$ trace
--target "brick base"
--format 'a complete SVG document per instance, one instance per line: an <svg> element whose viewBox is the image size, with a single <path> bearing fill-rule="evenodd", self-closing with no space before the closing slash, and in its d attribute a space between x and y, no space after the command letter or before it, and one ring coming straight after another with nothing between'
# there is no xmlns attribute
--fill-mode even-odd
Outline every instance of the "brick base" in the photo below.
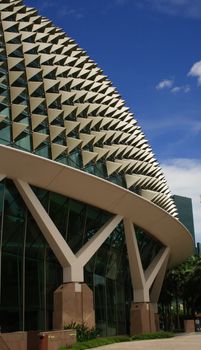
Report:
<svg viewBox="0 0 201 350"><path fill-rule="evenodd" d="M14 332L10 333L1 333L1 336L4 342L0 343L0 349L3 350L27 350L27 333L25 332Z"/></svg>
<svg viewBox="0 0 201 350"><path fill-rule="evenodd" d="M184 320L184 329L186 333L196 332L195 331L195 321L191 319L192 320L188 319L190 320Z"/></svg>
<svg viewBox="0 0 201 350"><path fill-rule="evenodd" d="M130 316L131 323L130 330L131 336L133 335L150 332L155 332L156 330L155 322L154 311L152 304L147 302L143 302L141 303L132 303L131 307Z"/></svg>
<svg viewBox="0 0 201 350"><path fill-rule="evenodd" d="M90 328L95 326L95 315L93 305L93 293L89 287L84 283L78 283L70 282L72 283L67 283L59 287L54 293L54 301L53 324L53 329L63 329L64 324L68 324L72 322L81 323L85 323Z"/></svg>

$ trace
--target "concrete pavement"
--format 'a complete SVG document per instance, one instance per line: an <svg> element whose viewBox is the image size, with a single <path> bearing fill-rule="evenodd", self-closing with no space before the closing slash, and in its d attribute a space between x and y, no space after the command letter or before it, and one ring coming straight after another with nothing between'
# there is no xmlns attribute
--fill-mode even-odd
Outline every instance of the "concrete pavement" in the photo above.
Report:
<svg viewBox="0 0 201 350"><path fill-rule="evenodd" d="M177 335L173 338L162 339L146 340L118 343L99 347L100 350L201 350L201 332L199 333L191 333L187 334ZM92 349L97 350L97 348Z"/></svg>

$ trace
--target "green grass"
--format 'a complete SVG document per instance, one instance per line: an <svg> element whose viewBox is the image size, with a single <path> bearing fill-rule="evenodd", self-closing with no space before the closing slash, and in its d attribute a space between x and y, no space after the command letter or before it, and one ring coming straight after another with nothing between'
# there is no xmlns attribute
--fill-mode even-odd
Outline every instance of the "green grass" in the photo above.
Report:
<svg viewBox="0 0 201 350"><path fill-rule="evenodd" d="M116 336L112 337L98 338L83 342L79 342L75 344L71 347L71 350L83 350L97 347L111 344L121 342L133 341L137 340L156 339L167 338L174 337L173 333L161 331L161 332L150 333L146 333L130 337L128 336ZM67 350L66 346L59 349L60 350Z"/></svg>

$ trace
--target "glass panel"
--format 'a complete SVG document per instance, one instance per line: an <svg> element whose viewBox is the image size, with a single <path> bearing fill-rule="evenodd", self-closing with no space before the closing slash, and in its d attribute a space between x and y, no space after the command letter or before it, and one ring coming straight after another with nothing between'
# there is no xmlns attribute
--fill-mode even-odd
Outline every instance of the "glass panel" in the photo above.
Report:
<svg viewBox="0 0 201 350"><path fill-rule="evenodd" d="M126 326L126 310L125 306L126 302L128 303L128 301L126 301L125 295L125 291L122 287L121 283L118 282L118 279L115 284L116 284L116 302L117 320L117 333L118 335L123 334L129 334L129 330L127 333Z"/></svg>
<svg viewBox="0 0 201 350"><path fill-rule="evenodd" d="M103 225L107 222L112 215L111 214L99 209L88 205L87 208L85 230L83 240L83 244L87 242Z"/></svg>
<svg viewBox="0 0 201 350"><path fill-rule="evenodd" d="M147 270L146 269L154 258L158 253L159 251L163 246L160 242L155 239L149 234L144 231L140 228L139 227L135 227L136 234L140 253L143 267L144 270Z"/></svg>
<svg viewBox="0 0 201 350"><path fill-rule="evenodd" d="M61 273L57 273L58 267L58 263L53 255L53 263L49 262L49 249L47 244L38 227L30 215L27 222L26 258L25 271L26 309L25 319L26 321L26 330L35 329L45 330L51 323L48 316L50 310L52 313L53 297L53 292L58 286L62 282L61 277ZM51 292L51 308L49 308L49 302L50 290ZM56 274L57 279L53 278Z"/></svg>
<svg viewBox="0 0 201 350"><path fill-rule="evenodd" d="M61 267L52 254L51 250L47 248L47 252L46 273L46 301L47 305L46 318L46 329L52 329L53 307L53 299L54 291L62 284L63 278L63 271Z"/></svg>
<svg viewBox="0 0 201 350"><path fill-rule="evenodd" d="M32 144L31 135L28 134L24 132L15 140L15 147L28 151L31 151L32 149Z"/></svg>
<svg viewBox="0 0 201 350"><path fill-rule="evenodd" d="M0 124L0 139L2 144L6 144L10 142L11 142L11 126L4 122L3 122L1 123Z"/></svg>
<svg viewBox="0 0 201 350"><path fill-rule="evenodd" d="M5 191L4 181L0 182L0 227L2 227L1 225L2 219L4 208L4 189ZM1 245L0 248L1 250ZM0 235L1 237L1 233ZM2 238L1 239L2 241Z"/></svg>
<svg viewBox="0 0 201 350"><path fill-rule="evenodd" d="M105 335L124 334L129 333L130 321L130 305L132 298L132 289L131 285L130 274L124 235L123 224L119 224L117 228L113 231L108 239L102 245L98 250L94 257L89 261L85 267L85 276L87 283L91 283L91 277L93 274L93 285L95 304L96 323L101 336Z"/></svg>
<svg viewBox="0 0 201 350"><path fill-rule="evenodd" d="M105 284L106 286L105 278L101 276L94 274L94 297L95 301L96 319L96 324L98 331L101 336L106 334L107 327L106 322L106 295Z"/></svg>
<svg viewBox="0 0 201 350"><path fill-rule="evenodd" d="M35 154L46 158L51 159L51 150L50 145L46 143L42 143L40 146L40 148L38 148L35 150Z"/></svg>
<svg viewBox="0 0 201 350"><path fill-rule="evenodd" d="M83 242L83 238L86 222L86 205L85 205L80 202L74 201L75 200L70 200L70 209L68 225L68 230L67 241L70 247L73 251L75 254L82 246Z"/></svg>
<svg viewBox="0 0 201 350"><path fill-rule="evenodd" d="M51 193L50 195L50 199L49 214L52 219L60 232L63 236L64 237L66 237L67 229L69 206L69 200L65 197L61 195L55 193Z"/></svg>
<svg viewBox="0 0 201 350"><path fill-rule="evenodd" d="M1 306L1 322L3 331L7 331L22 330L23 324L23 285L22 281L23 259L23 254L25 227L26 209L14 186L11 181L6 181L7 187L5 192L4 215L3 237L2 242L2 268L1 273L2 283Z"/></svg>
<svg viewBox="0 0 201 350"><path fill-rule="evenodd" d="M106 280L106 287L107 305L107 335L109 336L116 335L116 296L115 283L113 280L107 279Z"/></svg>

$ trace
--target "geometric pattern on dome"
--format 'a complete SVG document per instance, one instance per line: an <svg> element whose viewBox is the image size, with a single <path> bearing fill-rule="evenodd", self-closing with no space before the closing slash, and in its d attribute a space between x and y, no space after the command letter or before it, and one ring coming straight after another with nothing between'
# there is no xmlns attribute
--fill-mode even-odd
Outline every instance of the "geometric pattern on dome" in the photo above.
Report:
<svg viewBox="0 0 201 350"><path fill-rule="evenodd" d="M24 6L22 0L0 0L0 135L0 143L54 160L104 178L139 194L161 207L175 217L177 212L163 173L140 127L132 114L110 81L80 47L60 29L54 26L50 20L39 15L36 9Z"/></svg>

